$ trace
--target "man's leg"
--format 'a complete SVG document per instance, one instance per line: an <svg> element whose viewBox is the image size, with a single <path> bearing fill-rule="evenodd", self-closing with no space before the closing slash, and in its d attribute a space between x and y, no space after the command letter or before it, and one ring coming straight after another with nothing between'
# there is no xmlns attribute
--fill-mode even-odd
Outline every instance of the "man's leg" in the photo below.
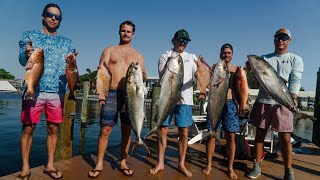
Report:
<svg viewBox="0 0 320 180"><path fill-rule="evenodd" d="M129 149L130 149L131 137L131 126L124 123L121 123L121 130L122 134L121 145L121 155L120 168L121 170L126 169L128 170L124 170L124 173L128 175L132 175L133 173L133 171L132 170L128 168L127 163L126 165Z"/></svg>
<svg viewBox="0 0 320 180"><path fill-rule="evenodd" d="M258 177L261 173L261 166L260 168L262 156L263 153L264 141L267 131L267 129L262 129L257 127L255 139L255 158L254 166L252 170L248 172L247 177L254 179Z"/></svg>
<svg viewBox="0 0 320 180"><path fill-rule="evenodd" d="M281 151L284 163L285 171L285 179L294 179L294 176L292 168L292 150L291 137L291 133L289 132L279 132L279 138L281 145Z"/></svg>
<svg viewBox="0 0 320 180"><path fill-rule="evenodd" d="M237 177L237 176L233 169L233 165L236 148L235 139L235 133L231 133L225 132L226 138L226 144L227 146L226 151L228 162L228 176L232 179L236 179Z"/></svg>
<svg viewBox="0 0 320 180"><path fill-rule="evenodd" d="M207 166L202 170L202 174L203 173L207 175L210 173L212 166L212 159L214 154L215 148L215 137L208 137L207 145L206 145L207 161Z"/></svg>
<svg viewBox="0 0 320 180"><path fill-rule="evenodd" d="M159 171L164 169L164 158L165 152L167 145L167 141L168 127L166 126L162 126L164 127L161 127L160 131L162 138L162 144L159 139L158 137L158 164L153 168L149 170L150 174L155 174Z"/></svg>
<svg viewBox="0 0 320 180"><path fill-rule="evenodd" d="M108 126L102 126L100 130L100 134L98 139L97 150L97 163L94 169L92 169L97 171L90 171L89 174L90 177L95 177L99 175L99 171L103 169L103 161L106 149L108 145L108 143L109 137L112 131L112 127Z"/></svg>
<svg viewBox="0 0 320 180"><path fill-rule="evenodd" d="M30 169L29 161L29 157L32 144L32 138L34 130L36 125L34 124L30 125L24 124L22 130L20 139L20 143L21 147L20 147L22 158L22 164L23 162L21 176L23 176L28 174Z"/></svg>
<svg viewBox="0 0 320 180"><path fill-rule="evenodd" d="M179 163L178 167L182 172L185 176L190 177L192 176L192 174L185 166L185 158L187 149L188 137L188 128L186 127L178 127L179 135Z"/></svg>
<svg viewBox="0 0 320 180"><path fill-rule="evenodd" d="M55 171L56 169L54 166L54 155L56 148L58 138L58 134L59 124L51 123L52 122L47 122L47 146L48 160L46 168L47 171ZM51 173L52 175L53 176L57 178L62 176L62 173L60 172L56 172L58 173Z"/></svg>

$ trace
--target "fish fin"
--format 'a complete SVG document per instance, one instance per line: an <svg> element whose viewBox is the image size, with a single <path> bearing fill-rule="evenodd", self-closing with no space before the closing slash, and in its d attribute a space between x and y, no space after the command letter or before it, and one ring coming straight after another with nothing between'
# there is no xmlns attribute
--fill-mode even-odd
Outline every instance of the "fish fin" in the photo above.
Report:
<svg viewBox="0 0 320 180"><path fill-rule="evenodd" d="M147 95L148 93L148 91L146 87L144 86L143 85L144 91L144 95Z"/></svg>

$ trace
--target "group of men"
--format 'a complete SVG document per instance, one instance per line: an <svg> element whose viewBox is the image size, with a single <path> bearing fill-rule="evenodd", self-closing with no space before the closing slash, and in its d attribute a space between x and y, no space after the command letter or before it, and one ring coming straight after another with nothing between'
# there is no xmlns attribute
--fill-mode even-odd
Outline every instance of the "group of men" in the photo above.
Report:
<svg viewBox="0 0 320 180"><path fill-rule="evenodd" d="M28 179L31 175L29 161L29 156L32 143L32 136L36 125L40 120L40 116L43 109L46 115L48 135L47 140L47 146L48 160L44 173L54 179L59 179L64 176L54 165L54 155L58 138L57 134L59 125L63 120L63 107L67 81L65 75L65 61L68 56L75 56L75 48L71 40L58 34L57 30L62 20L62 13L60 7L56 4L50 3L44 7L42 15L43 29L24 32L19 43L20 47L19 62L28 69L32 69L32 64L27 63L34 47L40 47L44 49L44 69L39 84L36 88L36 100L24 99L22 103L21 121L23 125L20 141L21 145L22 165L22 170L16 179ZM124 21L119 28L119 44L104 49L98 66L106 65L112 75L112 79L106 99L98 102L101 108L100 133L98 140L96 166L87 174L91 179L99 176L103 169L103 160L113 126L117 124L118 114L120 112L122 138L121 143L121 157L119 169L125 176L131 176L135 173L127 165L127 159L131 141L131 127L128 113L120 111L125 103L124 92L125 78L127 69L132 62L139 62L143 72L143 79L146 80L146 72L143 55L134 49L131 44L135 31L135 25L130 21ZM174 115L175 124L178 128L179 138L179 159L178 168L186 177L192 177L192 172L186 168L185 164L188 136L188 127L192 125L193 85L198 60L197 56L185 51L187 45L191 40L187 31L182 29L175 33L172 39L173 48L162 55L159 60L158 67L160 77L166 66L166 62L171 56L172 52L178 52L183 59L184 69L184 76L181 97L173 111L162 125L160 132L162 139L162 143L158 142L158 164L150 170L150 174L155 174L164 169L164 160L167 143L166 139L169 125ZM255 160L253 168L247 175L251 179L257 178L261 173L261 161L264 138L270 125L279 133L285 169L284 179L294 179L292 167L292 150L290 139L293 128L293 113L285 107L276 103L261 87L259 94L251 112L250 123L257 127L257 132L255 142ZM289 84L289 89L292 94L293 99L297 99L303 67L303 62L301 57L288 52L288 47L291 40L291 33L286 29L279 29L274 36L274 53L263 56ZM226 135L228 150L227 154L228 164L228 176L233 179L238 178L233 169L233 164L235 153L235 134L239 131L238 106L234 100L235 98L231 84L228 90L226 104L216 127L208 126L215 131L221 123ZM226 61L231 74L230 78L231 82L237 67L231 63L233 56L233 46L227 43L221 47L220 58ZM212 159L215 148L215 137L209 137L207 145L207 166L201 171L206 175L210 173L212 165ZM247 68L250 68L247 62Z"/></svg>

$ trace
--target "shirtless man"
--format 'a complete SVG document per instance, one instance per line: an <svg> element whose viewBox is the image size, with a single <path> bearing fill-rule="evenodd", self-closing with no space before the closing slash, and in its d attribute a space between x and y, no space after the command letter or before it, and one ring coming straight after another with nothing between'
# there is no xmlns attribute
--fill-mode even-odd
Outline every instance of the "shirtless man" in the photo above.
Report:
<svg viewBox="0 0 320 180"><path fill-rule="evenodd" d="M101 110L100 126L101 124L100 134L98 140L98 147L97 164L88 174L89 177L94 178L98 177L103 168L103 161L108 142L109 137L112 131L112 127L117 124L118 112L120 112L124 104L124 92L126 72L129 66L132 62L136 63L137 61L141 65L144 81L146 77L144 62L144 57L131 46L131 41L134 35L135 29L135 25L130 21L125 21L120 24L119 30L120 40L119 45L105 48L102 54L99 65L100 66L106 65L112 77L110 88L106 99L99 102ZM129 118L125 111L120 113L122 138L121 143L121 157L119 170L126 176L133 176L133 170L129 169L126 163L131 140L131 126Z"/></svg>
<svg viewBox="0 0 320 180"><path fill-rule="evenodd" d="M232 179L238 178L233 169L233 164L235 153L236 148L235 141L235 135L239 130L239 120L237 114L237 106L235 103L235 99L232 87L234 74L237 68L238 67L230 63L232 59L233 55L233 49L232 45L227 43L221 47L220 55L220 59L226 60L228 67L228 69L231 75L229 85L227 96L227 101L221 114L220 119L216 127L211 127L209 119L207 119L208 130L215 128L216 131L222 122L222 127L225 132L227 146L228 172L228 176ZM201 171L207 175L210 173L212 165L212 158L214 153L215 147L215 138L211 136L208 140L206 149L207 153L207 166ZM245 112L238 112L242 114Z"/></svg>

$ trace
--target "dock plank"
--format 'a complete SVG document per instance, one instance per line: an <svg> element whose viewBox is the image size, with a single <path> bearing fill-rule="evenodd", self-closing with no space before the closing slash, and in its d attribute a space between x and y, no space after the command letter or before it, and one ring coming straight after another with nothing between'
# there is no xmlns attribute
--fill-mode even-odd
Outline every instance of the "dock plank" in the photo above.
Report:
<svg viewBox="0 0 320 180"><path fill-rule="evenodd" d="M108 147L104 160L104 170L97 179L118 179L122 180L129 179L146 179L154 180L165 179L167 180L172 179L176 180L187 179L182 173L178 171L178 154L177 133L175 130L171 130L168 135L168 144L165 159L165 169L154 176L149 174L149 169L153 167L157 164L157 156L156 137L152 137L146 140L146 144L149 146L151 153L150 155L143 151L138 149L135 156L131 157L128 157L128 165L134 172L134 177L128 177L122 174L118 169L119 163L119 157L120 145ZM196 143L188 146L186 161L186 166L193 174L192 179L218 179L220 180L229 179L227 175L227 168L225 165L225 160L218 146L213 161L213 165L211 173L208 175L201 174L201 169L206 166L206 161L205 144ZM320 148L309 142L302 142L302 150L308 154L293 154L293 166L295 170L295 175L296 179L303 179L314 180L319 179L320 173ZM76 156L69 160L56 162L56 166L64 175L63 179L72 180L83 180L88 179L88 172L94 167L97 157L93 154ZM278 158L268 159L267 157L262 164L262 174L259 178L259 180L277 179L283 179L283 163L280 152L278 152ZM244 175L247 171L251 169L253 164L251 161L235 160L235 171L238 175L238 179L248 179ZM51 179L43 173L44 166L31 168L31 180L44 180ZM21 172L18 172L1 177L0 180L10 180L14 179ZM244 168L246 164L248 167Z"/></svg>

